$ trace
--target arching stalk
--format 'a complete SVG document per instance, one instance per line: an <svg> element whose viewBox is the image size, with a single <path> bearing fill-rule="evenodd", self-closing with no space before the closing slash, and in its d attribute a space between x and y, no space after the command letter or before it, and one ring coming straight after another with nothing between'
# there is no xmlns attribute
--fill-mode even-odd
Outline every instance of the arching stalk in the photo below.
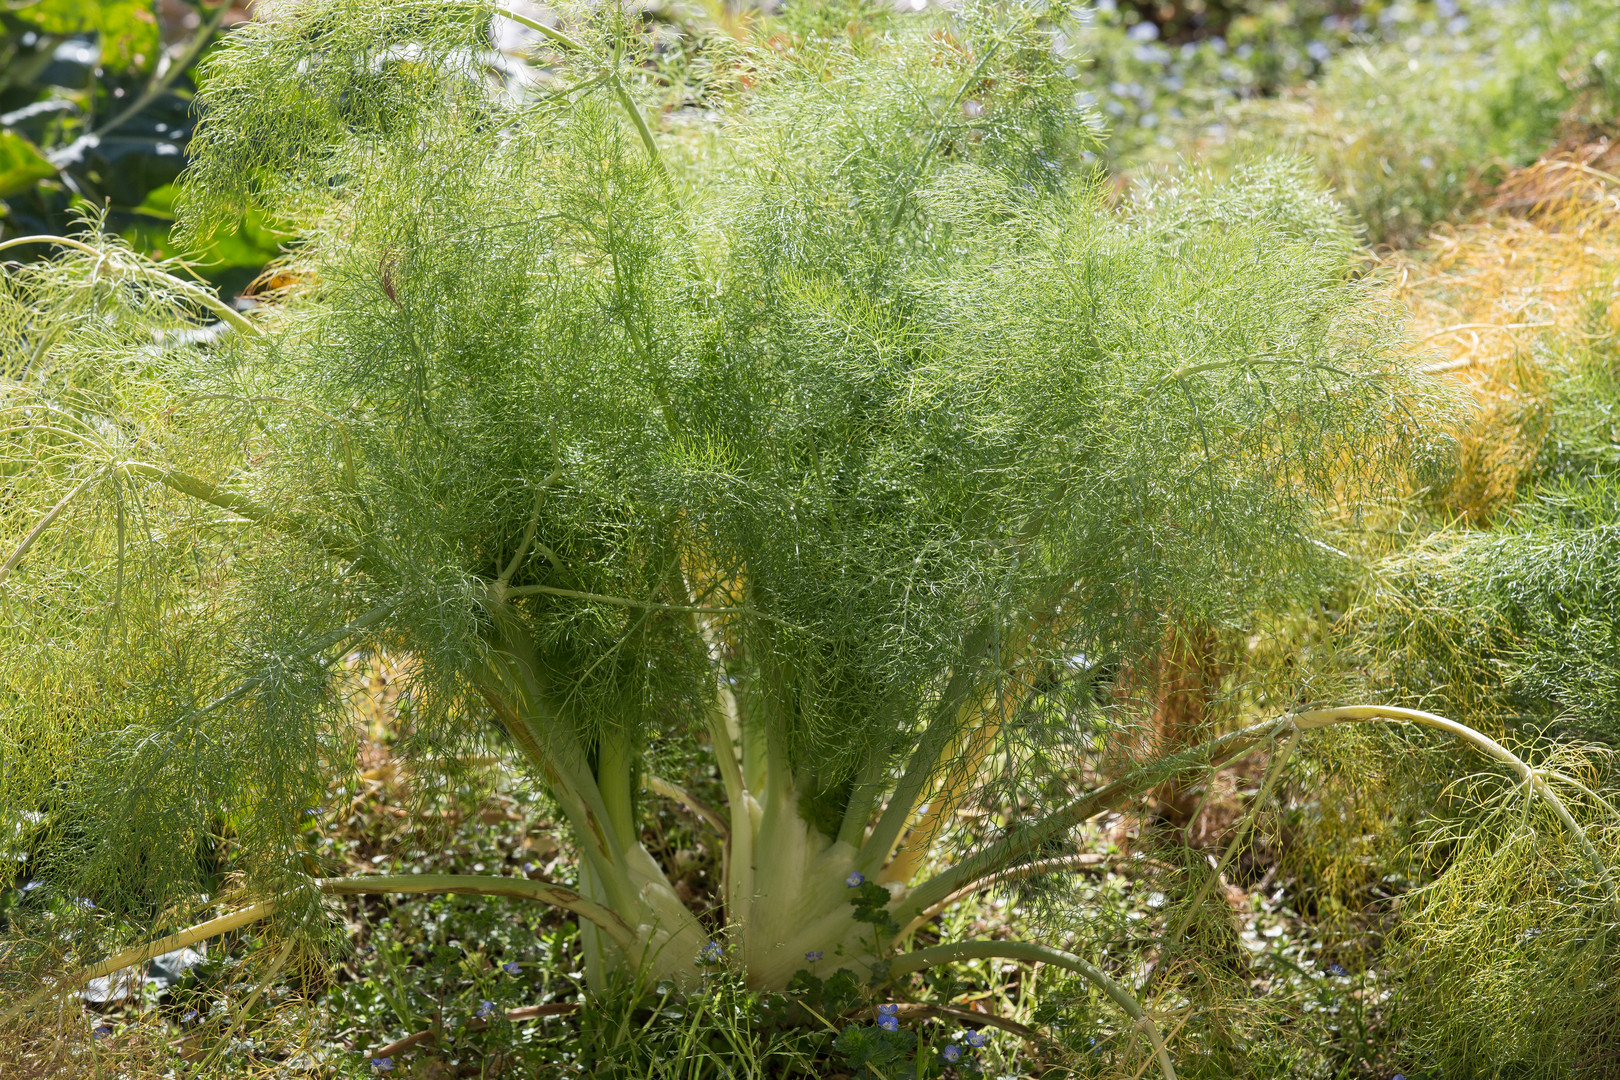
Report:
<svg viewBox="0 0 1620 1080"><path fill-rule="evenodd" d="M730 827L718 812L700 800L685 788L654 774L647 773L642 775L642 785L649 791L678 803L697 815L714 830L724 845L730 834Z"/></svg>
<svg viewBox="0 0 1620 1080"><path fill-rule="evenodd" d="M356 877L325 879L316 882L321 891L335 895L422 894L451 894L499 896L542 902L572 913L596 926L629 954L637 945L635 931L615 912L563 886L528 879L470 875L365 875Z"/></svg>
<svg viewBox="0 0 1620 1080"><path fill-rule="evenodd" d="M1000 867L1098 812L1114 807L1172 775L1201 762L1216 767L1257 748L1264 740L1289 732L1290 739L1268 772L1255 804L1257 810L1277 781L1303 732L1339 724L1380 720L1411 722L1445 731L1510 766L1533 792L1542 798L1569 831L1617 902L1613 875L1580 824L1537 769L1482 732L1433 713L1389 706L1349 706L1280 717L1227 735L1136 770L923 884L893 910L896 915L909 916L908 932L930 913L996 879ZM1161 1039L1133 997L1107 976L1076 957L1023 942L972 942L938 946L897 957L890 969L895 976L908 973L930 964L969 958L1003 956L1059 963L1092 979L1141 1024L1158 1051L1167 1076L1174 1076ZM1213 883L1230 863L1250 823L1247 817L1211 876L1200 889L1189 910L1194 910L1207 899ZM1069 868L1067 860L1057 859L1027 865L1054 873ZM1171 935L1172 945L1184 930L1185 919Z"/></svg>
<svg viewBox="0 0 1620 1080"><path fill-rule="evenodd" d="M0 582L4 581L25 556L31 547L75 498L95 481L105 476L108 470L103 469L86 477L66 493L41 519L23 539L9 557L0 566Z"/></svg>
<svg viewBox="0 0 1620 1080"><path fill-rule="evenodd" d="M1620 896L1612 873L1581 826L1577 823L1565 804L1545 781L1542 771L1534 768L1490 737L1472 728L1433 713L1391 706L1347 706L1304 712L1291 719L1299 730L1310 730L1340 723L1376 720L1403 720L1446 731L1471 744L1483 752L1509 765L1532 791L1541 796L1575 839L1614 899L1620 903Z"/></svg>
<svg viewBox="0 0 1620 1080"><path fill-rule="evenodd" d="M63 976L43 986L33 994L0 1016L0 1025L8 1024L44 1001L69 991L93 979L102 977L165 953L177 950L267 918L276 910L278 905L272 901L256 903L220 917L182 930L151 943L124 950L97 964Z"/></svg>
<svg viewBox="0 0 1620 1080"><path fill-rule="evenodd" d="M1035 963L1047 963L1076 973L1096 985L1128 1015L1153 1048L1165 1080L1176 1080L1173 1062L1161 1034L1148 1013L1131 993L1100 969L1081 958L1069 953L1032 943L1011 941L971 941L936 945L899 956L891 963L890 972L893 976L903 976L932 966L972 959L1012 959Z"/></svg>
<svg viewBox="0 0 1620 1080"><path fill-rule="evenodd" d="M897 945L937 915L958 901L999 884L1036 877L1051 873L1067 873L1083 870L1105 870L1110 864L1108 857L1089 853L1082 853L1016 865L991 876L969 883L913 917L893 938L892 945ZM1155 862L1151 865L1163 865Z"/></svg>
<svg viewBox="0 0 1620 1080"><path fill-rule="evenodd" d="M616 70L607 76L616 100L628 115L648 155L649 161L672 203L679 209L679 198L654 136L639 108L630 96ZM505 7L496 7L496 14L535 31L562 47L574 51L584 51L584 44L550 26Z"/></svg>
<svg viewBox="0 0 1620 1080"><path fill-rule="evenodd" d="M1291 718L1279 717L1216 738L1176 754L1151 762L1092 792L1077 799L1044 818L1019 829L919 885L892 912L902 924L972 882L992 877L1006 868L1039 855L1043 847L1054 843L1076 826L1103 811L1111 809L1188 769L1221 766L1254 750L1290 728Z"/></svg>
<svg viewBox="0 0 1620 1080"><path fill-rule="evenodd" d="M983 716L979 723L958 735L943 756L953 762L927 801L927 808L910 827L889 862L882 869L876 879L881 883L895 882L905 885L915 875L925 856L975 780L985 760L995 748L997 735L1028 697L1028 682L1014 681L1009 689L1003 677L985 695L994 698L994 705L981 699L972 702L971 711Z"/></svg>
<svg viewBox="0 0 1620 1080"><path fill-rule="evenodd" d="M319 890L332 895L429 894L452 894L502 896L541 902L566 910L597 927L631 956L638 944L635 932L615 912L563 886L523 878L465 875L370 875L357 877L322 879L314 883ZM87 982L271 917L283 906L280 900L264 900L149 943L120 951L108 959L58 978L0 1016L0 1025L8 1024L44 1001L62 995Z"/></svg>
<svg viewBox="0 0 1620 1080"><path fill-rule="evenodd" d="M355 543L320 528L308 529L288 520L242 495L226 491L211 483L178 470L139 461L130 460L117 463L117 470L127 475L156 481L175 491L258 524L264 524L285 533L312 539L334 556L350 560L367 560L367 552Z"/></svg>
<svg viewBox="0 0 1620 1080"><path fill-rule="evenodd" d="M1112 809L1182 771L1197 767L1216 767L1241 757L1278 735L1291 731L1306 731L1341 723L1377 720L1405 720L1449 732L1512 767L1532 790L1542 797L1578 843L1600 877L1620 903L1614 877L1580 825L1538 771L1491 738L1467 726L1432 713L1389 706L1347 706L1278 717L1226 735L1143 766L1002 839L918 886L892 910L896 918L906 922L974 881L993 877L996 873L1030 857L1080 823L1101 812Z"/></svg>
<svg viewBox="0 0 1620 1080"><path fill-rule="evenodd" d="M119 259L117 255L72 238L49 235L31 235L0 242L0 251L29 244L46 244L67 248L91 255L120 269L132 270L158 280L182 293L189 299L213 312L224 322L238 330L253 335L261 335L263 331L212 292L144 263L129 264Z"/></svg>

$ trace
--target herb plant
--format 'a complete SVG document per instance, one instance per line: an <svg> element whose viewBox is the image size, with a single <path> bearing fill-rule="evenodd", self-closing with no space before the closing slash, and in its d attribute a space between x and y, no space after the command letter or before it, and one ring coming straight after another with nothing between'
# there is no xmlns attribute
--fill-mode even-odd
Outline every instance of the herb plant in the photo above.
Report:
<svg viewBox="0 0 1620 1080"><path fill-rule="evenodd" d="M274 916L286 930L317 925L322 894L455 892L526 897L578 915L593 990L630 978L694 987L711 964L734 966L751 988L783 989L816 957L875 985L958 959L997 957L1056 964L1090 981L1130 1016L1168 1076L1174 1069L1160 1030L1124 984L1081 956L1032 942L962 941L908 949L916 924L957 897L1050 865L1077 826L1179 775L1269 747L1279 768L1305 730L1401 715L1460 736L1511 764L1569 830L1577 856L1602 860L1553 788L1497 743L1437 716L1367 707L1290 714L1136 762L1079 795L1049 780L1072 757L1108 751L1107 671L1146 670L1167 619L1216 626L1306 595L1343 568L1327 534L1431 451L1440 396L1402 360L1398 322L1355 271L1352 229L1299 163L1280 161L1147 187L1124 209L1077 163L1093 137L1045 8L979 3L916 19L789 8L780 32L711 45L700 100L662 118L644 113L653 34L615 6L570 14L561 29L481 4L327 0L273 8L209 61L182 219L194 241L254 208L300 224L281 292L247 314L92 231L3 279L5 558L0 573L0 813L23 830L42 881L128 919L157 924L199 902L206 863L227 847L247 905L164 944ZM369 649L408 657L405 751L426 776L470 768L491 743L513 746L548 791L578 850L576 883L459 874L328 878L294 841L299 823L348 764L341 656ZM690 910L640 841L643 791L683 801L712 824L725 856L721 910ZM93 914L13 933L7 992L99 941ZM944 847L952 808L981 787L1013 794L1026 808L1000 835L967 852ZM492 47L514 24L533 31L525 64ZM146 945L100 962L108 971L149 953Z"/></svg>

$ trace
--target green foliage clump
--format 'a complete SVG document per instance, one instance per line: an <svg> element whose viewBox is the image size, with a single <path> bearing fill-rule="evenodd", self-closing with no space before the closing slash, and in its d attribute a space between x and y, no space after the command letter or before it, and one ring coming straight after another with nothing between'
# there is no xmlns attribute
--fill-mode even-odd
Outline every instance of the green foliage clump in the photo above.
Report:
<svg viewBox="0 0 1620 1080"><path fill-rule="evenodd" d="M1310 117L1310 141L1322 169L1346 203L1359 213L1373 243L1408 243L1420 237L1431 224L1466 211L1507 165L1526 164L1546 148L1558 117L1538 116L1528 131L1503 128L1499 105L1518 100L1502 87L1491 57L1475 51L1474 43L1464 39L1448 49L1437 45L1415 55L1400 47L1356 51L1336 60L1319 83L1319 108Z"/></svg>
<svg viewBox="0 0 1620 1080"><path fill-rule="evenodd" d="M1320 75L1303 93L1235 104L1222 119L1214 146L1283 145L1311 155L1340 196L1366 226L1372 242L1402 245L1416 241L1434 222L1462 219L1508 170L1534 161L1562 135L1610 131L1620 110L1620 10L1610 0L1578 5L1535 0L1517 0L1474 10L1452 30L1367 43L1327 59Z"/></svg>
<svg viewBox="0 0 1620 1080"><path fill-rule="evenodd" d="M1243 101L1285 94L1322 73L1335 55L1351 47L1394 42L1414 34L1434 37L1449 23L1428 0L1390 3L1374 0L1348 5L1330 0L1299 0L1285 5L1254 0L1173 5L1103 1L1088 5L1069 42L1083 94L1099 109L1108 126L1100 156L1119 168L1131 168L1185 151L1187 132L1204 130L1230 108Z"/></svg>
<svg viewBox="0 0 1620 1080"><path fill-rule="evenodd" d="M1347 201L1363 215L1375 241L1400 242L1416 238L1432 223L1465 212L1508 169L1528 164L1550 148L1556 136L1593 124L1606 131L1620 112L1620 9L1610 2L1570 5L1532 1L1481 12L1469 32L1442 46L1350 53L1335 61L1319 89L1334 128L1321 133L1319 160Z"/></svg>
<svg viewBox="0 0 1620 1080"><path fill-rule="evenodd" d="M1536 490L1497 528L1482 532L1440 535L1397 560L1389 569L1387 591L1374 601L1389 631L1390 679L1440 707L1492 714L1532 730L1554 727L1613 743L1620 738L1620 641L1613 617L1614 598L1620 588L1620 492L1611 479L1556 484Z"/></svg>
<svg viewBox="0 0 1620 1080"><path fill-rule="evenodd" d="M1492 717L1529 731L1557 730L1613 744L1620 739L1620 639L1612 613L1620 585L1620 493L1614 419L1620 400L1616 382L1616 353L1607 333L1548 336L1535 353L1546 386L1535 426L1536 446L1517 501L1490 528L1442 528L1391 558L1362 602L1369 645L1391 687L1442 711ZM1594 332L1602 330L1605 304L1595 306Z"/></svg>
<svg viewBox="0 0 1620 1080"><path fill-rule="evenodd" d="M1560 823L1529 800L1472 790L1458 796L1470 804L1469 825L1439 824L1426 839L1431 853L1451 868L1405 900L1402 923L1388 961L1401 979L1403 991L1394 1004L1392 1022L1405 1033L1405 1051L1426 1071L1441 1075L1604 1075L1620 1042L1616 1011L1620 1004L1620 921L1611 884L1599 879ZM1574 783L1600 789L1613 785L1607 770L1551 758L1548 769L1580 769ZM1468 786L1488 789L1502 782L1491 778ZM1596 808L1598 796L1582 795L1571 793ZM1613 841L1594 826L1599 842Z"/></svg>

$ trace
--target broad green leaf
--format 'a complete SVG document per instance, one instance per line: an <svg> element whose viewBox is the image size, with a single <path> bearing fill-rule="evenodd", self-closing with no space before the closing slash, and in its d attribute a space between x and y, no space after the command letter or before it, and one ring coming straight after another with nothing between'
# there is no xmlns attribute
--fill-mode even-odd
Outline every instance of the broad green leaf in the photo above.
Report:
<svg viewBox="0 0 1620 1080"><path fill-rule="evenodd" d="M231 231L221 230L203 248L191 254L204 274L231 268L260 267L281 254L281 244L293 235L290 229L271 222L262 211L249 210ZM179 184L167 184L150 191L134 212L150 221L125 232L126 239L156 248L170 248L167 226L156 230L154 222L172 222L175 217L174 204L179 191Z"/></svg>
<svg viewBox="0 0 1620 1080"><path fill-rule="evenodd" d="M46 34L62 36L96 32L101 40L101 62L106 67L117 70L148 67L155 62L161 47L158 24L151 5L133 0L115 0L103 3L96 0L41 0L19 12L19 16Z"/></svg>
<svg viewBox="0 0 1620 1080"><path fill-rule="evenodd" d="M0 198L22 193L40 180L55 176L58 171L28 139L10 130L0 130Z"/></svg>

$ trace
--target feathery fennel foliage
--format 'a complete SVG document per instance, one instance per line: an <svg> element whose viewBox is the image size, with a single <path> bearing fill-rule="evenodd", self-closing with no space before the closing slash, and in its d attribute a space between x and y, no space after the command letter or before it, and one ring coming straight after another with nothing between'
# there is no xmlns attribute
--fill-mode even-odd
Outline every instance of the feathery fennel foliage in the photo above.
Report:
<svg viewBox="0 0 1620 1080"><path fill-rule="evenodd" d="M1503 193L1531 210L1529 221L1507 218L1475 225L1440 245L1432 278L1415 286L1444 328L1434 335L1456 357L1436 365L1467 380L1484 406L1463 435L1464 454L1453 482L1437 494L1439 514L1459 520L1390 557L1361 604L1366 647L1389 685L1430 706L1537 730L1554 729L1613 744L1620 734L1614 599L1619 579L1616 410L1620 405L1620 354L1613 343L1620 318L1612 282L1620 251L1620 200L1600 169L1585 173L1557 157L1515 176ZM1467 328L1508 309L1519 304L1521 330L1503 329L1471 341Z"/></svg>
<svg viewBox="0 0 1620 1080"><path fill-rule="evenodd" d="M233 36L208 67L185 212L195 238L255 206L303 223L286 290L247 318L212 324L219 302L101 237L5 277L4 648L0 650L0 809L44 817L27 842L48 887L140 922L163 923L197 901L210 848L227 843L247 894L306 920L321 893L459 890L520 892L580 916L593 988L634 972L686 984L713 928L684 907L640 841L639 790L676 790L649 769L712 767L726 798L724 935L749 986L783 988L815 951L879 980L968 956L1004 955L1067 966L1138 1018L1128 990L1080 957L1024 943L966 942L895 954L911 920L1054 849L1081 823L1182 773L1267 745L1296 728L1287 716L1163 758L1079 798L1035 787L1028 816L931 878L922 872L923 810L977 784L1023 785L997 768L1014 730L1052 746L1092 747L1094 712L1021 705L1093 694L1086 673L1150 657L1167 617L1218 626L1308 593L1343 557L1320 539L1327 518L1392 485L1431 447L1440 395L1401 359L1399 320L1354 271L1355 239L1337 207L1293 161L1159 183L1121 211L1075 163L1092 136L1042 9L978 4L845 38L810 28L735 52L713 75L714 118L653 125L641 112L644 34L617 9L581 12L538 34L529 67L490 49L491 8L460 3L331 0L276 8ZM338 656L374 647L409 657L409 753L427 775L504 741L543 779L579 850L580 880L569 887L512 879L323 879L290 838L348 759ZM68 953L89 960L98 921L84 914L73 939L57 923L21 927L7 956L8 995Z"/></svg>
<svg viewBox="0 0 1620 1080"><path fill-rule="evenodd" d="M1592 842L1607 851L1613 839L1617 571L1615 473L1614 194L1601 171L1583 172L1559 156L1514 175L1497 195L1499 204L1528 209L1527 218L1496 216L1430 241L1408 286L1421 323L1446 357L1426 366L1464 381L1482 405L1462 431L1456 475L1430 492L1430 512L1445 522L1376 563L1346 622L1378 696L1462 716L1518 746L1566 796ZM1409 844L1408 893L1385 963L1403 987L1390 1013L1419 1067L1442 1075L1604 1075L1615 1053L1616 909L1601 874L1567 844L1571 833L1494 775L1467 775L1418 746L1381 757L1392 765L1357 785L1361 803L1353 814L1334 814L1326 797L1319 812L1346 848L1340 869L1393 863L1375 844ZM1356 829L1356 818L1382 812L1391 826ZM1569 736L1611 744L1576 751Z"/></svg>

